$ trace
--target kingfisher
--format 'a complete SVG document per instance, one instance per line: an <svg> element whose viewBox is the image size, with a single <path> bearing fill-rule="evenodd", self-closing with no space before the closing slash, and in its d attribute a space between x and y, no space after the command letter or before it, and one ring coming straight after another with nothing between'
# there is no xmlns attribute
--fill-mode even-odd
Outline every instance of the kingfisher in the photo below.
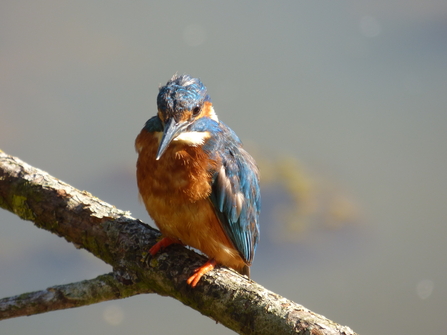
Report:
<svg viewBox="0 0 447 335"><path fill-rule="evenodd" d="M220 265L232 268L244 275L249 275L260 233L258 220L261 205L258 169L254 160L243 148L240 140L230 128L218 119L206 88L200 80L187 75L175 75L164 86L160 87L157 99L158 113L148 120L135 141L135 147L138 154L136 174L140 196L149 214L161 232L163 238L150 248L149 253L153 256L160 250L172 244L176 243L190 246L201 251L208 257L208 261L194 271L187 281L190 286L195 287L205 273Z"/></svg>

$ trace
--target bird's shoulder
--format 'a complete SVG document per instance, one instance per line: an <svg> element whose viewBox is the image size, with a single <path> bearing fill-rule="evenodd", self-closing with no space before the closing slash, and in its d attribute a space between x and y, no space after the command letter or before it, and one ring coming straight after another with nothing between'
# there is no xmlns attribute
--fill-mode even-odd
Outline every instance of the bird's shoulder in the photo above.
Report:
<svg viewBox="0 0 447 335"><path fill-rule="evenodd" d="M221 156L226 154L229 148L237 149L243 145L237 135L225 124L221 121L217 121L208 117L204 117L197 120L189 127L188 131L195 132L204 132L209 134L208 139L201 148L206 151L212 156Z"/></svg>
<svg viewBox="0 0 447 335"><path fill-rule="evenodd" d="M143 130L144 130L148 132L162 132L163 130L163 126L162 122L158 116L156 115L155 115L148 120L143 128Z"/></svg>
<svg viewBox="0 0 447 335"><path fill-rule="evenodd" d="M148 120L145 124L143 128L135 140L135 148L140 155L144 150L145 154L139 159L155 156L158 145L159 138L163 130L163 126L161 121L158 116L154 116Z"/></svg>

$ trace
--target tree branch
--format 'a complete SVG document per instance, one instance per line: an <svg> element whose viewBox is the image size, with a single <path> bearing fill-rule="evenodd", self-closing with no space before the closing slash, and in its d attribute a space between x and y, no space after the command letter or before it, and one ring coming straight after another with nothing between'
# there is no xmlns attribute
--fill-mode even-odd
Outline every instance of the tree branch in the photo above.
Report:
<svg viewBox="0 0 447 335"><path fill-rule="evenodd" d="M87 250L113 267L114 275L105 275L109 286L102 294L98 288L98 295L104 294L105 300L151 292L170 296L193 308L241 334L355 334L350 328L342 326L262 287L253 281L229 269L223 268L212 271L204 276L197 287L193 289L185 283L192 270L204 263L204 257L181 246L173 246L151 258L146 258L149 247L154 244L160 233L138 220L84 191L80 191L40 170L32 167L18 159L0 152L0 206L16 214L23 219L33 221L37 227L45 229L62 237L79 247ZM51 296L52 288L39 293L44 297ZM9 312L0 310L0 318L7 318ZM81 306L68 302L64 308ZM45 311L45 306L31 313L40 313ZM97 285L93 283L98 277L89 283L93 289ZM88 290L83 282L83 290ZM19 315L29 315L27 311ZM76 286L82 282L68 285ZM92 303L97 302L87 299Z"/></svg>
<svg viewBox="0 0 447 335"><path fill-rule="evenodd" d="M0 299L0 320L5 319L22 316L26 316L64 309L88 305L105 301L125 298L136 294L147 293L153 293L153 291L133 285L125 285L116 280L113 273L109 273L90 280L86 280L70 284L53 286L41 291L31 292L7 298Z"/></svg>

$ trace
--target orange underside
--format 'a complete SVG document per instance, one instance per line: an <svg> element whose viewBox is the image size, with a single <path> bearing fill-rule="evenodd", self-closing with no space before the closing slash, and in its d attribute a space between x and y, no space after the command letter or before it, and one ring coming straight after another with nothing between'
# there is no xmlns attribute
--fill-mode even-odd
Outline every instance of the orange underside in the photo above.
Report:
<svg viewBox="0 0 447 335"><path fill-rule="evenodd" d="M213 269L217 263L240 271L247 265L241 257L223 230L209 199L211 189L209 167L219 163L210 160L200 147L191 147L178 142L172 142L161 158L156 162L155 157L158 146L158 135L143 130L136 140L136 147L139 154L137 165L137 181L140 194L148 212L162 233L164 238L153 246L149 251L153 256L161 249L173 243L183 243L201 251L209 257L209 261L201 267L188 279L188 283L194 287L205 273Z"/></svg>

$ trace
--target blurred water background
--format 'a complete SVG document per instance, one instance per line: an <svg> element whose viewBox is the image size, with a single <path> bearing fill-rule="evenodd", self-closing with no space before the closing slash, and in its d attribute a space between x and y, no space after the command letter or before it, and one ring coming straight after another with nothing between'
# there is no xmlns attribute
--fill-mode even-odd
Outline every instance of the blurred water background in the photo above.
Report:
<svg viewBox="0 0 447 335"><path fill-rule="evenodd" d="M399 334L444 333L447 305L447 5L446 0L330 1L168 1L77 1L55 0L17 1L3 0L0 5L0 149L50 173L150 223L148 216L138 200L134 174L136 155L132 143L147 119L156 113L157 88L177 72L200 77L208 88L219 117L235 131L258 160L263 178L262 238L252 269L252 278L264 286L364 335L382 332ZM117 301L0 322L0 334L191 334L232 334L227 329L170 298L144 295ZM109 266L51 234L2 210L0 214L0 297L4 297L93 277L111 270Z"/></svg>

